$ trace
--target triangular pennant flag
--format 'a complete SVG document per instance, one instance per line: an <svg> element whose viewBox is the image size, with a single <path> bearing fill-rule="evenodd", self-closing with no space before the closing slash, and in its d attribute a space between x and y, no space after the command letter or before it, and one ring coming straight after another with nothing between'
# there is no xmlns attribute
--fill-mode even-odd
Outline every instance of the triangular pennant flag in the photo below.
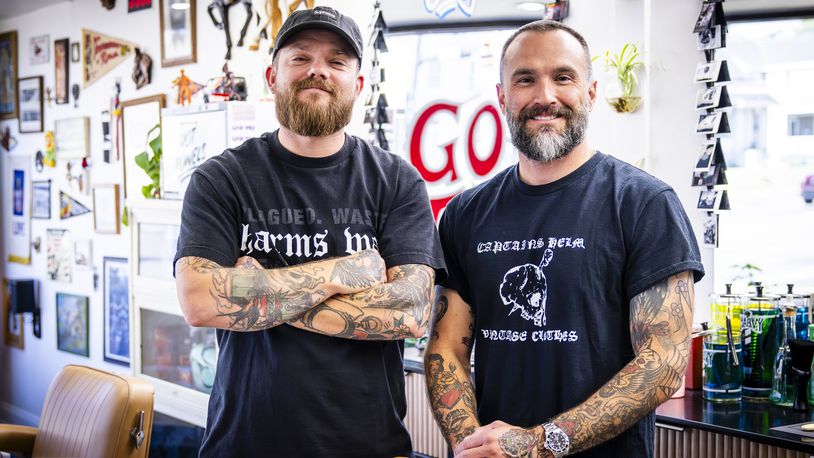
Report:
<svg viewBox="0 0 814 458"><path fill-rule="evenodd" d="M82 51L83 73L83 88L86 88L107 73L124 61L130 53L134 51L136 45L130 42L85 29L82 29Z"/></svg>
<svg viewBox="0 0 814 458"><path fill-rule="evenodd" d="M60 219L66 219L91 212L91 210L62 191L60 191Z"/></svg>

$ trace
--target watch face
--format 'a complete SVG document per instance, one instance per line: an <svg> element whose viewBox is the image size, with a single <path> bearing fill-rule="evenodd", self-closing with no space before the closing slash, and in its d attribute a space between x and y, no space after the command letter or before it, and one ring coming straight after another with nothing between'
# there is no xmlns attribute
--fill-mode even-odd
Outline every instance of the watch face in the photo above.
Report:
<svg viewBox="0 0 814 458"><path fill-rule="evenodd" d="M556 454L564 453L568 450L569 446L569 440L567 436L563 432L559 431L551 431L546 437L546 447L552 452Z"/></svg>

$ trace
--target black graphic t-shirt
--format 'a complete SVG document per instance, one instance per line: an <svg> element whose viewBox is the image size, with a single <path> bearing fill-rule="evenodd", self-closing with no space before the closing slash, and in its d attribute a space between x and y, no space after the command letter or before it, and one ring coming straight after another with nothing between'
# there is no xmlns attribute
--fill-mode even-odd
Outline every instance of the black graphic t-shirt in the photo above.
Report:
<svg viewBox="0 0 814 458"><path fill-rule="evenodd" d="M475 312L475 384L479 419L483 425L498 420L524 427L540 424L582 402L633 359L629 325L629 300L654 284L680 272L693 270L697 282L704 272L693 231L680 202L672 188L631 165L597 152L582 167L554 183L532 187L519 180L517 166L508 168L489 181L454 198L446 208L439 227L449 275L443 285L456 290ZM620 436L578 456L605 457L649 457L653 456L654 417L652 413Z"/></svg>
<svg viewBox="0 0 814 458"><path fill-rule="evenodd" d="M445 277L443 258L424 183L410 164L353 136L346 136L344 147L335 154L322 158L301 157L283 148L274 131L206 161L193 174L185 194L176 260L187 255L206 258L225 266L233 266L240 256L252 256L268 269L349 254L367 248L377 248L388 268L406 264L423 264L435 268L438 279ZM401 342L355 341L325 336L282 325L262 332L217 331L220 354L200 456L339 457L407 456L412 444L402 421L406 412Z"/></svg>

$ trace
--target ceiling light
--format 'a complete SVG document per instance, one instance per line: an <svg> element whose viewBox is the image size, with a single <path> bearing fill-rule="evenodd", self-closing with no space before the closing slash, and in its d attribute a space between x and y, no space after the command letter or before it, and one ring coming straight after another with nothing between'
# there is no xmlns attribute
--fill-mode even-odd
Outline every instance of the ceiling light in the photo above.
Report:
<svg viewBox="0 0 814 458"><path fill-rule="evenodd" d="M542 11L545 9L545 4L539 2L529 1L523 1L525 2L520 2L515 5L518 9L531 12Z"/></svg>

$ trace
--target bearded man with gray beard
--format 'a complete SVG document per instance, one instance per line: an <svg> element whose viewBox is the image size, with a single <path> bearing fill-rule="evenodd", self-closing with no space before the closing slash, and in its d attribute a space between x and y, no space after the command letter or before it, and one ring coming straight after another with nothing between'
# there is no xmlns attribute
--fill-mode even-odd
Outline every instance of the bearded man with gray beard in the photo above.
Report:
<svg viewBox="0 0 814 458"><path fill-rule="evenodd" d="M455 197L447 206L439 227L448 273L435 302L431 337L424 360L431 405L436 419L456 457L558 457L570 454L588 457L653 457L654 408L679 388L686 363L693 306L693 286L704 274L697 242L683 207L671 186L626 163L592 149L585 138L589 114L597 98L587 43L578 32L558 22L538 21L523 26L506 41L502 52L497 95L520 161L484 183ZM513 249L493 250L483 248L497 239ZM469 360L474 345L474 384ZM543 244L523 244L527 240L543 240Z"/></svg>
<svg viewBox="0 0 814 458"><path fill-rule="evenodd" d="M179 302L189 325L216 328L220 352L200 457L387 457L412 455L411 441L403 422L406 411L402 358L404 338L425 335L435 279L445 277L443 258L425 186L416 170L403 160L344 132L364 80L359 73L363 43L356 22L329 7L321 7L292 13L280 29L266 80L274 94L279 130L262 135L205 162L193 174L185 194L175 270Z"/></svg>

